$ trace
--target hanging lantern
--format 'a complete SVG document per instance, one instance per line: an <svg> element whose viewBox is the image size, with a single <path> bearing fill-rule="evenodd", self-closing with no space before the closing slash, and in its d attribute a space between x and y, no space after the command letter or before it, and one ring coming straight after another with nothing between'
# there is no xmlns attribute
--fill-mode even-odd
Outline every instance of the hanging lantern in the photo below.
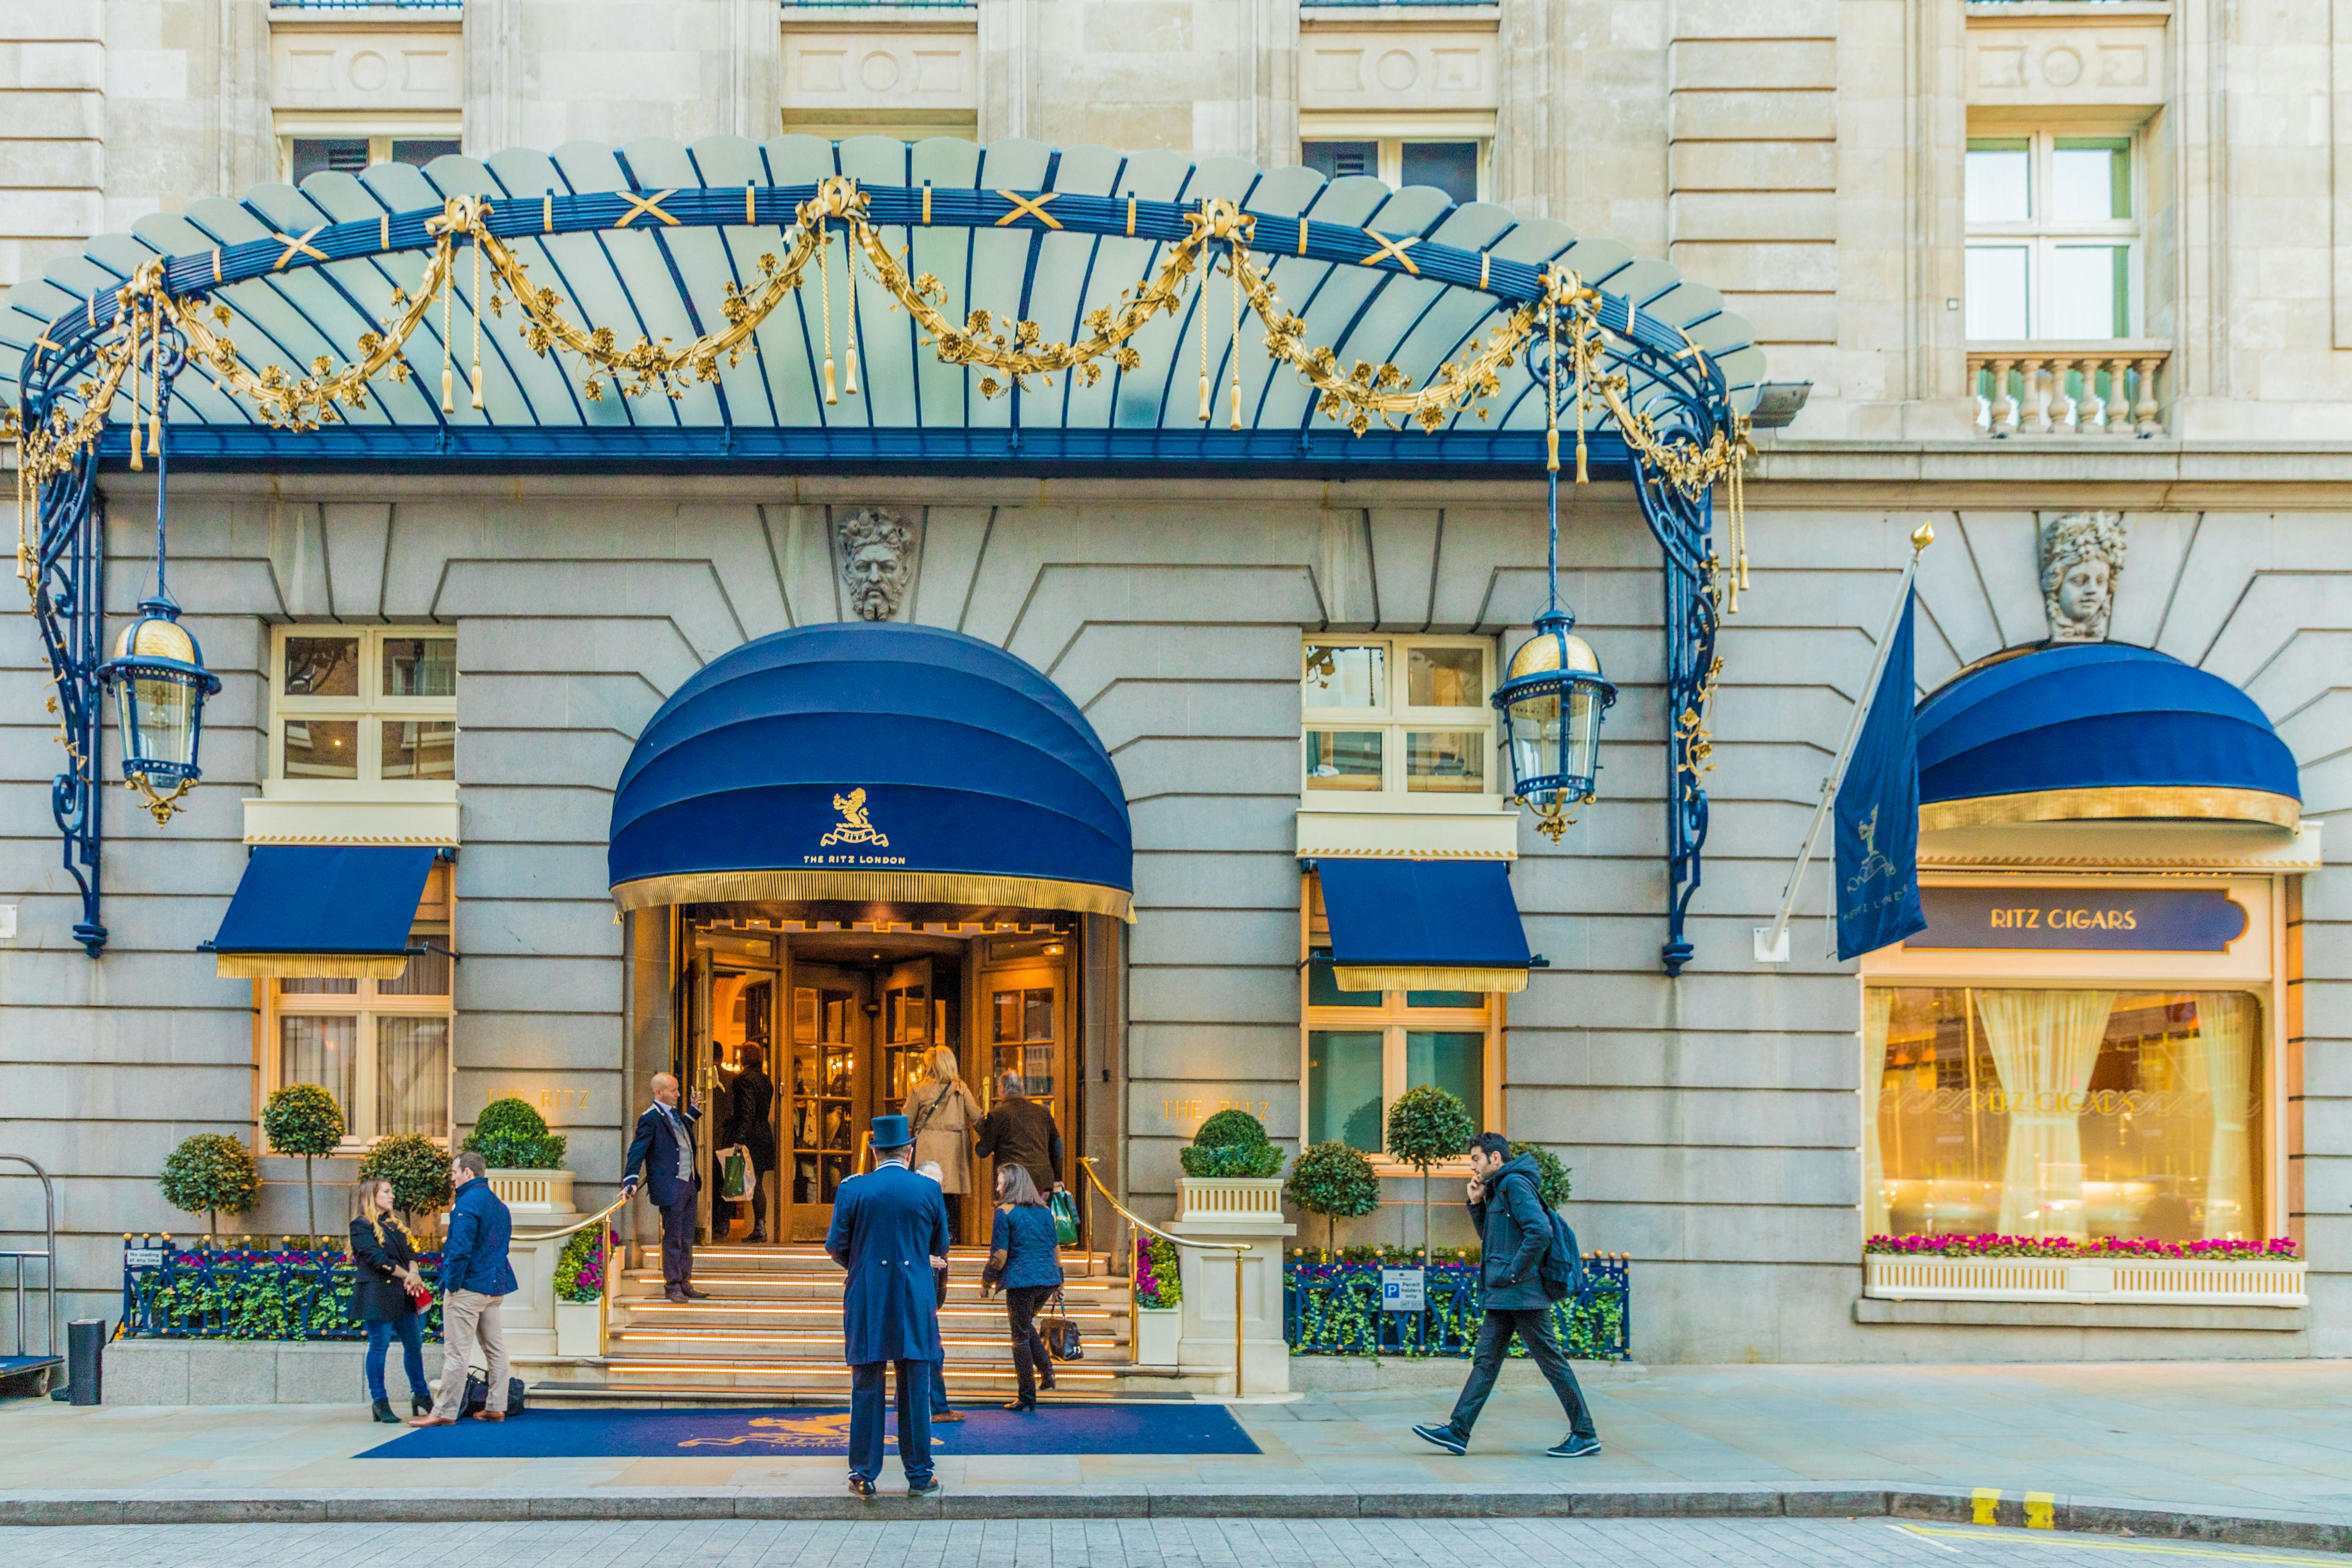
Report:
<svg viewBox="0 0 2352 1568"><path fill-rule="evenodd" d="M1490 701L1502 716L1504 747L1513 773L1515 796L1536 809L1540 828L1558 843L1573 809L1593 797L1602 716L1617 699L1617 689L1604 678L1591 645L1572 632L1573 616L1555 603L1535 623L1535 634L1517 650Z"/></svg>
<svg viewBox="0 0 2352 1568"><path fill-rule="evenodd" d="M200 648L191 635L176 622L180 608L168 596L142 601L142 617L124 629L117 642L114 658L100 668L100 679L114 689L124 780L147 799L147 808L162 826L178 808L174 803L202 776L197 762L204 700L222 688L219 679L203 667Z"/></svg>

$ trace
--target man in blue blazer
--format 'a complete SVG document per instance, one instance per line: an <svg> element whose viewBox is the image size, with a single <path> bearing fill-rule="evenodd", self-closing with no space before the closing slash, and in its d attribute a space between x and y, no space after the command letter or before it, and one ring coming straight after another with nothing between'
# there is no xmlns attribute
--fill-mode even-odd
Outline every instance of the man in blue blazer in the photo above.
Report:
<svg viewBox="0 0 2352 1568"><path fill-rule="evenodd" d="M442 1378L433 1410L408 1422L413 1427L454 1424L462 1412L470 1359L478 1345L486 1361L486 1404L476 1418L488 1422L503 1421L509 1412L509 1364L499 1310L504 1297L518 1290L519 1283L510 1265L511 1217L506 1204L491 1190L485 1156L467 1151L455 1156L449 1168L455 1194L441 1250L439 1275L444 1312Z"/></svg>
<svg viewBox="0 0 2352 1568"><path fill-rule="evenodd" d="M655 1103L639 1116L625 1160L622 1186L625 1196L635 1191L641 1169L662 1223L662 1263L666 1300L676 1303L708 1296L692 1286L692 1249L700 1178L697 1165L692 1127L701 1115L701 1094L698 1089L689 1107L679 1109L680 1085L672 1074L655 1074L651 1084Z"/></svg>
<svg viewBox="0 0 2352 1568"><path fill-rule="evenodd" d="M933 1273L948 1268L949 1222L940 1186L909 1169L913 1138L907 1116L887 1114L872 1121L876 1170L844 1181L836 1193L825 1250L847 1273L845 1290L845 1359L853 1373L849 1458L849 1490L870 1500L883 1463L885 1366L896 1363L899 1451L911 1498L938 1493L930 1451L929 1386L932 1366L941 1356Z"/></svg>

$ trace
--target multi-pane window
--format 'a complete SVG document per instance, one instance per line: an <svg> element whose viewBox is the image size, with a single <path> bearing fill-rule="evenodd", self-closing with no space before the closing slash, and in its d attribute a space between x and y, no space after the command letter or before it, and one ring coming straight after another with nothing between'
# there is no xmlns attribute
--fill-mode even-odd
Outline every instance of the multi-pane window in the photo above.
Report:
<svg viewBox="0 0 2352 1568"><path fill-rule="evenodd" d="M461 142L453 134L446 135L352 135L289 136L280 138L288 181L298 185L310 174L323 170L358 174L375 164L396 162L422 168L441 156L459 153Z"/></svg>
<svg viewBox="0 0 2352 1568"><path fill-rule="evenodd" d="M1492 645L1477 639L1412 637L1308 639L1303 647L1303 797L1309 805L1338 806L1381 796L1429 803L1493 804L1486 798L1496 793L1492 710L1486 703L1491 682Z"/></svg>
<svg viewBox="0 0 2352 1568"><path fill-rule="evenodd" d="M1965 331L1969 341L2100 341L2131 337L2141 314L2137 296L2138 227L2132 137L2037 133L1969 139L1963 188L1966 227Z"/></svg>
<svg viewBox="0 0 2352 1568"><path fill-rule="evenodd" d="M1394 137L1346 140L1306 140L1301 142L1301 163L1331 179L1358 175L1376 176L1393 186L1429 185L1444 191L1458 205L1479 200L1486 142L1480 139L1412 139Z"/></svg>
<svg viewBox="0 0 2352 1568"><path fill-rule="evenodd" d="M1459 1097L1481 1128L1496 1126L1500 1102L1496 1076L1500 1006L1488 993L1442 991L1356 991L1341 989L1322 928L1319 887L1309 878L1309 942L1305 967L1304 1123L1309 1143L1337 1138L1371 1154L1382 1152L1387 1108L1408 1089L1433 1083Z"/></svg>
<svg viewBox="0 0 2352 1568"><path fill-rule="evenodd" d="M355 628L295 626L280 628L274 646L271 781L290 784L400 785L453 784L456 731L456 637L442 627Z"/></svg>
<svg viewBox="0 0 2352 1568"><path fill-rule="evenodd" d="M412 953L400 975L393 978L290 978L270 981L267 1073L273 1088L298 1083L320 1085L335 1097L343 1112L350 1143L405 1132L443 1139L448 1137L453 962L450 952L449 871L446 864L434 868L408 944L426 951Z"/></svg>

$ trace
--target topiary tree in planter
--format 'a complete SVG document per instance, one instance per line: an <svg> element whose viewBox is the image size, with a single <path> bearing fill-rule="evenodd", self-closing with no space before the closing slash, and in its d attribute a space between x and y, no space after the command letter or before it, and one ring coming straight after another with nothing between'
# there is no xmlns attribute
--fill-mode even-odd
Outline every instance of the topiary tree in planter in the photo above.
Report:
<svg viewBox="0 0 2352 1568"><path fill-rule="evenodd" d="M1255 1117L1236 1108L1215 1112L1202 1124L1191 1144L1180 1151L1180 1163L1185 1175L1196 1178L1268 1178L1280 1174L1285 1157L1280 1149L1270 1142L1263 1124Z"/></svg>
<svg viewBox="0 0 2352 1568"><path fill-rule="evenodd" d="M382 1178L392 1183L395 1204L414 1228L416 1215L446 1208L455 1195L449 1175L450 1155L438 1142L420 1134L388 1136L373 1145L363 1158L357 1173L360 1179Z"/></svg>
<svg viewBox="0 0 2352 1568"><path fill-rule="evenodd" d="M1514 1142L1509 1146L1512 1157L1532 1156L1539 1170L1538 1199L1547 1209L1556 1209L1569 1201L1571 1195L1571 1184L1569 1171L1557 1156L1542 1146L1530 1142Z"/></svg>
<svg viewBox="0 0 2352 1568"><path fill-rule="evenodd" d="M166 1202L185 1212L207 1214L210 1230L217 1234L219 1213L244 1214L257 1206L261 1184L257 1163L243 1140L226 1135L208 1133L194 1135L181 1142L167 1158L160 1174L160 1186Z"/></svg>
<svg viewBox="0 0 2352 1568"><path fill-rule="evenodd" d="M343 1137L346 1126L342 1111L331 1093L318 1084L289 1084L270 1094L261 1115L261 1128L269 1147L278 1154L304 1158L307 1226L314 1240L317 1234L312 1164L314 1157L333 1153Z"/></svg>
<svg viewBox="0 0 2352 1568"><path fill-rule="evenodd" d="M1463 1155L1476 1130L1469 1110L1458 1097L1436 1085L1425 1085L1407 1090L1391 1107L1386 1126L1386 1150L1392 1158L1416 1167L1422 1173L1424 1227L1423 1259L1426 1268L1429 1246L1429 1172L1433 1163Z"/></svg>
<svg viewBox="0 0 2352 1568"><path fill-rule="evenodd" d="M488 1103L461 1146L463 1150L480 1152L492 1169L560 1169L568 1142L562 1135L553 1134L539 1112L520 1097L507 1097Z"/></svg>
<svg viewBox="0 0 2352 1568"><path fill-rule="evenodd" d="M1301 1152L1284 1187L1286 1198L1303 1211L1327 1215L1327 1248L1336 1244L1336 1217L1360 1217L1378 1211L1381 1187L1370 1158L1361 1151L1341 1140L1326 1140Z"/></svg>

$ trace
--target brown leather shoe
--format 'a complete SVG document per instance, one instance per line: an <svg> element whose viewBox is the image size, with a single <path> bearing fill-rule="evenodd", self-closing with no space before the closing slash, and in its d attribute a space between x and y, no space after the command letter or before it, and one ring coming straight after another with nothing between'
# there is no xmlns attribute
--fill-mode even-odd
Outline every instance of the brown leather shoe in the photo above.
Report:
<svg viewBox="0 0 2352 1568"><path fill-rule="evenodd" d="M496 1411L486 1408L475 1413L473 1418L479 1420L493 1422L501 1422L508 1417L504 1411Z"/></svg>
<svg viewBox="0 0 2352 1568"><path fill-rule="evenodd" d="M430 1413L410 1419L406 1424L413 1427L425 1427L449 1425L454 1425L454 1419Z"/></svg>
<svg viewBox="0 0 2352 1568"><path fill-rule="evenodd" d="M933 1412L929 1417L933 1425L962 1423L966 1418L962 1412L951 1409Z"/></svg>

